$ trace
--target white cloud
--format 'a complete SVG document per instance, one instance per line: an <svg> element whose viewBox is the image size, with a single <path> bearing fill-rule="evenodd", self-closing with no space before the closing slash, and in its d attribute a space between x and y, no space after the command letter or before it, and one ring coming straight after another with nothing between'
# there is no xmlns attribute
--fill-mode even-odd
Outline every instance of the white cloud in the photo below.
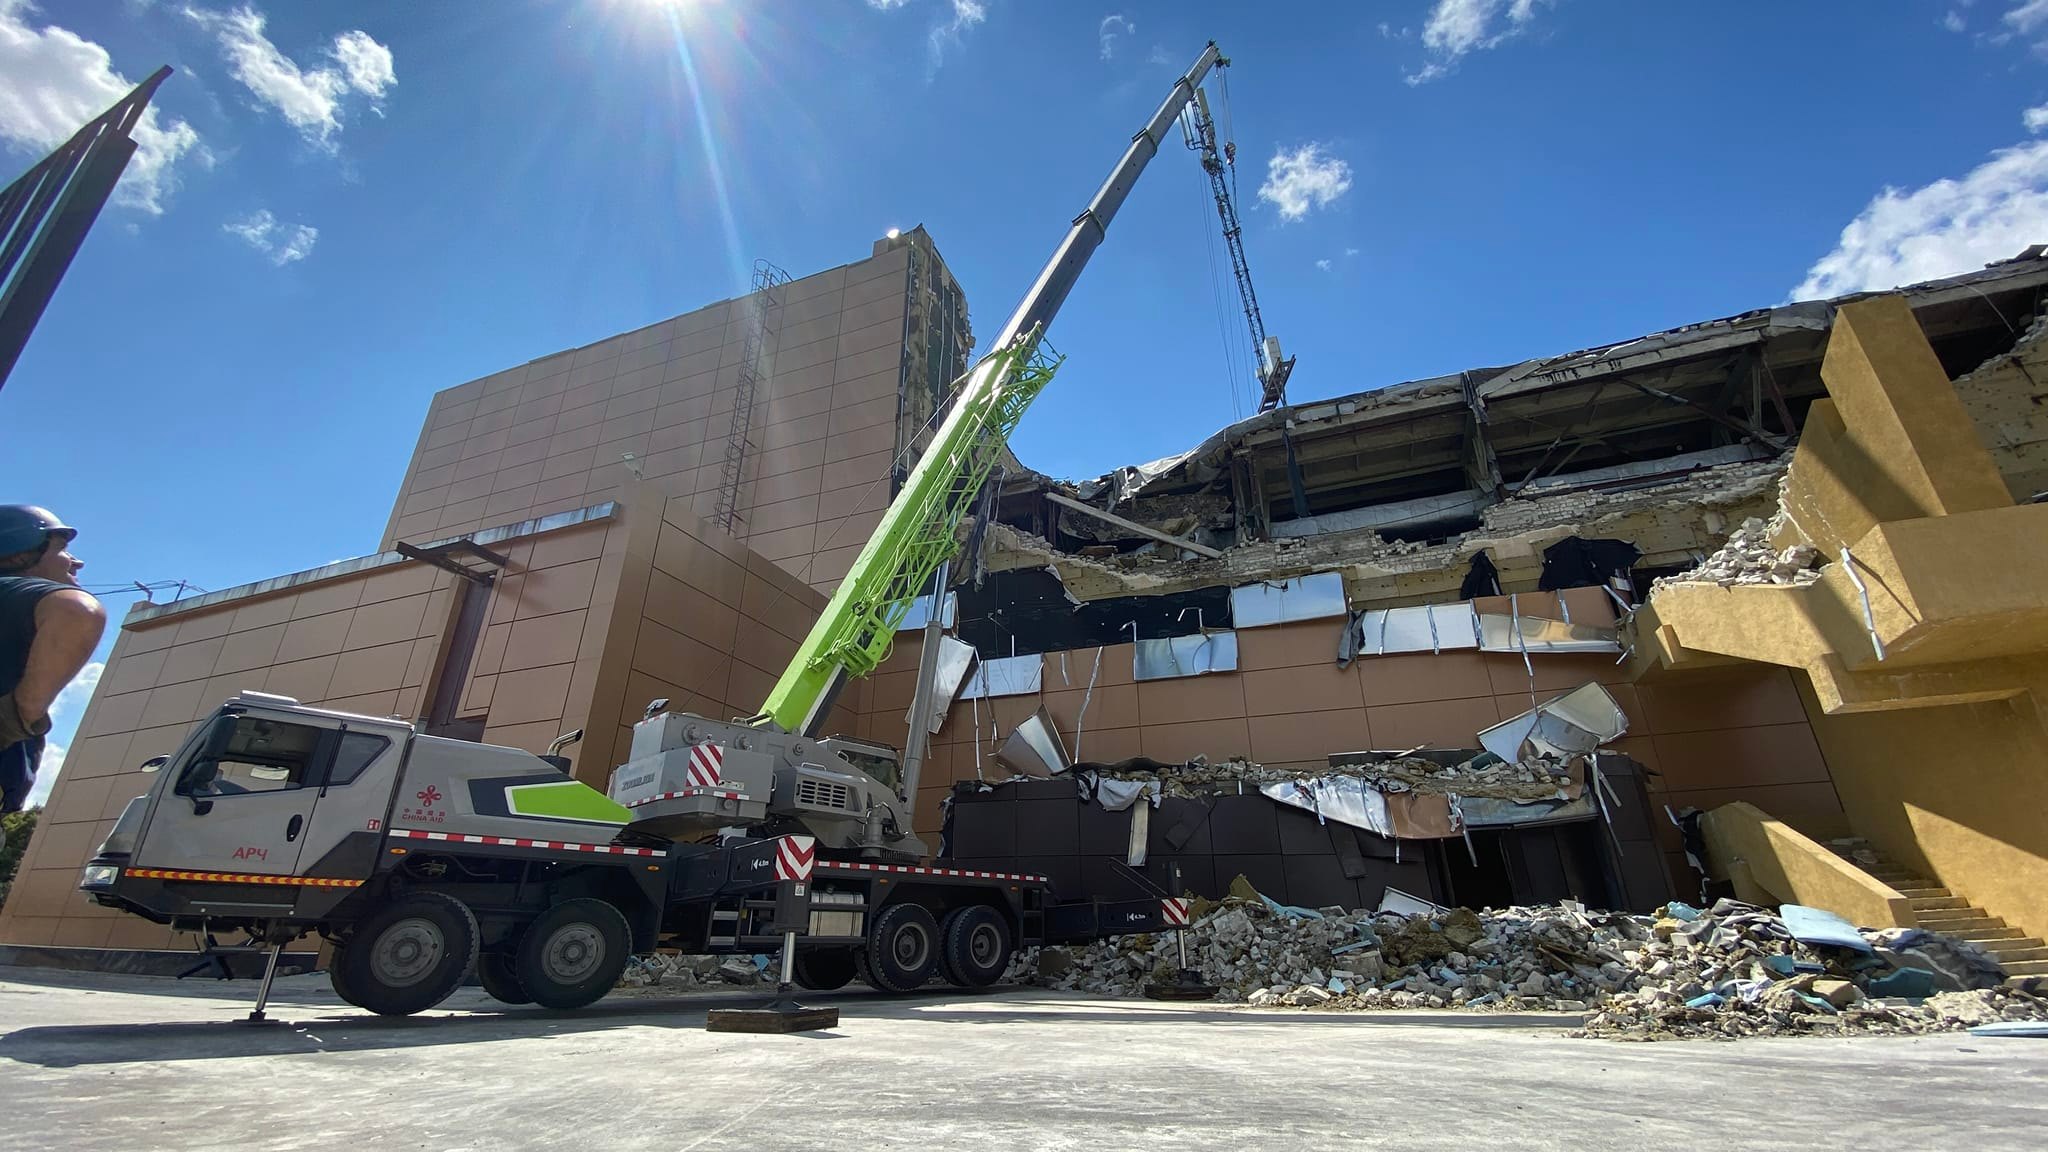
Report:
<svg viewBox="0 0 2048 1152"><path fill-rule="evenodd" d="M2048 0L2022 0L2003 15L2002 22L2022 34L2030 34L2048 24Z"/></svg>
<svg viewBox="0 0 2048 1152"><path fill-rule="evenodd" d="M1424 24L1421 40L1432 57L1419 71L1404 76L1408 85L1420 85L1448 74L1460 58L1473 51L1488 50L1525 31L1534 19L1536 5L1551 0L1438 0Z"/></svg>
<svg viewBox="0 0 2048 1152"><path fill-rule="evenodd" d="M986 20L986 7L983 0L949 0L951 17L934 24L928 34L929 64L934 69L941 65L948 48L962 45L965 32Z"/></svg>
<svg viewBox="0 0 2048 1152"><path fill-rule="evenodd" d="M1322 258L1315 261L1315 266L1320 270L1326 272L1330 271L1334 265L1329 258Z"/></svg>
<svg viewBox="0 0 2048 1152"><path fill-rule="evenodd" d="M865 0L869 7L879 11L887 11L902 7L909 0Z"/></svg>
<svg viewBox="0 0 2048 1152"><path fill-rule="evenodd" d="M284 54L265 35L266 18L252 7L245 6L221 13L186 6L183 15L215 34L230 72L261 103L274 109L309 142L328 150L334 149L333 137L342 127L343 100L352 92L379 100L396 81L391 50L359 29L338 34L326 52L335 66L304 67Z"/></svg>
<svg viewBox="0 0 2048 1152"><path fill-rule="evenodd" d="M1942 23L1944 28L1951 32L1959 33L1964 31L1966 26L1964 18L1958 11L1951 9L1945 13Z"/></svg>
<svg viewBox="0 0 2048 1152"><path fill-rule="evenodd" d="M362 30L351 30L337 36L332 51L335 58L342 65L350 87L375 99L381 99L387 89L396 83L393 55L388 47L378 43Z"/></svg>
<svg viewBox="0 0 2048 1152"><path fill-rule="evenodd" d="M280 224L269 210L259 210L246 217L223 224L223 230L241 239L280 267L304 259L313 250L318 234L317 228L303 224Z"/></svg>
<svg viewBox="0 0 2048 1152"><path fill-rule="evenodd" d="M68 685L53 700L50 710L52 726L51 737L46 743L34 782L25 804L31 808L45 803L60 772L70 743L76 730L78 717L90 699L105 669L104 663L95 661L86 664Z"/></svg>
<svg viewBox="0 0 2048 1152"><path fill-rule="evenodd" d="M1148 55L1147 64L1158 66L1169 66L1174 63L1164 46L1155 44Z"/></svg>
<svg viewBox="0 0 2048 1152"><path fill-rule="evenodd" d="M1973 271L1990 262L2010 258L2029 245L2048 241L2048 139L2025 142L1999 151L1959 179L1941 179L1912 191L1886 187L1844 228L1835 249L1813 264L1789 298L1810 299L1885 288ZM2032 132L2048 127L2048 105L2026 111L2023 119ZM2035 1L2048 9L2048 0Z"/></svg>
<svg viewBox="0 0 2048 1152"><path fill-rule="evenodd" d="M1327 207L1351 187L1351 170L1345 160L1324 154L1323 145L1311 141L1292 150L1280 149L1269 161L1268 176L1258 189L1258 198L1276 205L1283 221L1292 222L1303 220L1312 208Z"/></svg>
<svg viewBox="0 0 2048 1152"><path fill-rule="evenodd" d="M1137 31L1137 26L1118 12L1105 16L1100 22L1098 32L1100 58L1105 61L1111 60L1114 55L1116 42L1119 37L1131 35Z"/></svg>
<svg viewBox="0 0 2048 1152"><path fill-rule="evenodd" d="M0 139L38 159L128 94L135 83L114 69L107 49L57 25L30 26L27 0L0 0ZM188 123L163 116L153 105L145 110L131 133L137 147L113 196L116 203L161 215L169 195L177 186L181 160L210 164L212 157Z"/></svg>
<svg viewBox="0 0 2048 1152"><path fill-rule="evenodd" d="M1360 254L1360 249L1356 247L1346 247L1343 252L1344 256L1348 258L1355 257Z"/></svg>

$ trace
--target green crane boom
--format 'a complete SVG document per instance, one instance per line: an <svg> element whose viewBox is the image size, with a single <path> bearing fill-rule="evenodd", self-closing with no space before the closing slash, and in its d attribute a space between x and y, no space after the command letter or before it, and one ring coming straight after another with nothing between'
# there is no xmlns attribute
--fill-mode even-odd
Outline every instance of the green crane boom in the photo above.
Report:
<svg viewBox="0 0 2048 1152"><path fill-rule="evenodd" d="M1058 364L1040 354L1040 341L1131 189L1220 55L1212 41L1140 132L1066 236L982 359L958 384L953 405L826 608L769 695L758 718L789 732L814 733L847 678L869 674L887 657L897 626L938 568L957 549L956 532L1018 420L1051 377Z"/></svg>

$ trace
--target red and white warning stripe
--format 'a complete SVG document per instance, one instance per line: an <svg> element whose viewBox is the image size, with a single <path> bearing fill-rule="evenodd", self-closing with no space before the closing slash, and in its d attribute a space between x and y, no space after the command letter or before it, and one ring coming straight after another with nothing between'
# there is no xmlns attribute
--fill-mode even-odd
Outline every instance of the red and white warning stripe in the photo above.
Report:
<svg viewBox="0 0 2048 1152"><path fill-rule="evenodd" d="M895 873L966 878L1011 880L1038 883L1046 883L1048 878L1042 875L1020 874L913 866L879 864L859 862L820 860L817 865L824 870L841 870Z"/></svg>
<svg viewBox="0 0 2048 1152"><path fill-rule="evenodd" d="M724 752L721 745L709 741L691 747L686 774L688 784L699 787L714 787L722 782L721 768Z"/></svg>
<svg viewBox="0 0 2048 1152"><path fill-rule="evenodd" d="M778 838L775 855L775 873L777 881L808 881L817 862L815 837L791 835Z"/></svg>
<svg viewBox="0 0 2048 1152"><path fill-rule="evenodd" d="M595 844L442 832L411 829L394 829L388 834L393 837L535 849L586 852L604 854L638 856L660 856L665 854L663 850L604 844Z"/></svg>
<svg viewBox="0 0 2048 1152"><path fill-rule="evenodd" d="M746 801L751 798L746 794L732 790L702 787L693 787L664 793L627 803L625 807L630 809L671 799L706 796L721 800Z"/></svg>
<svg viewBox="0 0 2048 1152"><path fill-rule="evenodd" d="M1163 921L1167 926L1184 927L1190 923L1191 915L1191 900L1184 898L1162 898L1161 903L1161 910Z"/></svg>

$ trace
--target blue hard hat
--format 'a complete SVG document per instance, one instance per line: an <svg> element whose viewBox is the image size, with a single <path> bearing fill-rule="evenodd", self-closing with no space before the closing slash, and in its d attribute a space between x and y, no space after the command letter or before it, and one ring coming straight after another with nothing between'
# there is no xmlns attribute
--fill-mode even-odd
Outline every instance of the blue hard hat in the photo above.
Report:
<svg viewBox="0 0 2048 1152"><path fill-rule="evenodd" d="M29 505L0 505L0 557L41 549L52 539L67 543L77 535L77 531L67 526L49 510Z"/></svg>

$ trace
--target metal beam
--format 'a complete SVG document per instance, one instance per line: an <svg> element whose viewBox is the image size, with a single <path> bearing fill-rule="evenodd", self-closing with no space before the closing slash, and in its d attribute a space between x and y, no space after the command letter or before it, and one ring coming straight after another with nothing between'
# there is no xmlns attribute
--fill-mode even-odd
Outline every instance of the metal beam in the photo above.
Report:
<svg viewBox="0 0 2048 1152"><path fill-rule="evenodd" d="M1046 498L1059 506L1089 515L1126 530L1136 535L1186 550L1207 558L1219 558L1224 554L1213 548L1168 534L1126 519L1055 492L1046 492Z"/></svg>
<svg viewBox="0 0 2048 1152"><path fill-rule="evenodd" d="M1783 450L1786 446L1783 441L1755 426L1739 421L1687 397L1664 391L1628 379L1621 379L1620 383L1654 398L1692 408L1711 420L1728 427L1746 436L1753 436L1776 450Z"/></svg>

